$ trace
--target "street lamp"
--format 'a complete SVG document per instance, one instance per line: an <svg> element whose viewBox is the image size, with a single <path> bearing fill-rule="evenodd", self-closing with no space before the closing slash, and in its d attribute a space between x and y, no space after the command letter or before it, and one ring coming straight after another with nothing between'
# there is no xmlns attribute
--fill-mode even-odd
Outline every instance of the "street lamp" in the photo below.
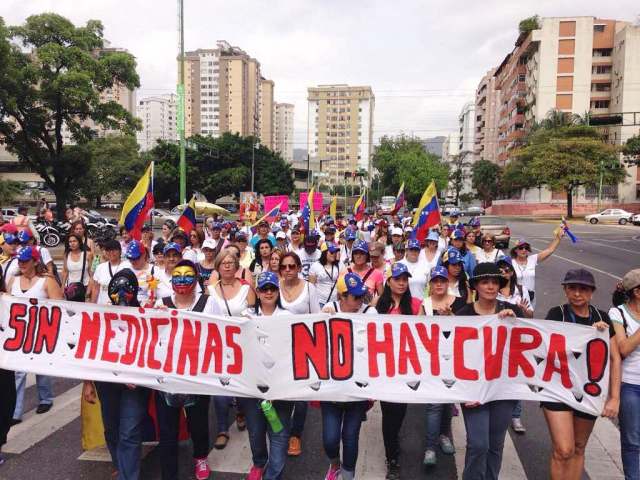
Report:
<svg viewBox="0 0 640 480"><path fill-rule="evenodd" d="M251 192L254 192L255 169L255 150L259 148L261 146L260 145L259 141L254 144L253 142L252 145L252 156L251 177Z"/></svg>

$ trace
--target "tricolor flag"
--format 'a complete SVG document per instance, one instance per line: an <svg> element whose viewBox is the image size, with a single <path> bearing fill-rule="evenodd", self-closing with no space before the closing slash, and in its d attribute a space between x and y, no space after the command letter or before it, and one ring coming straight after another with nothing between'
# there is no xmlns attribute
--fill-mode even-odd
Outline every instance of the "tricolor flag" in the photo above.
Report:
<svg viewBox="0 0 640 480"><path fill-rule="evenodd" d="M308 194L306 203L302 209L301 214L300 221L303 223L305 236L308 236L311 231L315 229L314 206L313 207L314 192L314 188L312 187Z"/></svg>
<svg viewBox="0 0 640 480"><path fill-rule="evenodd" d="M266 221L271 224L273 221L280 213L282 201L254 223L250 228L253 234L257 230L257 226L263 221Z"/></svg>
<svg viewBox="0 0 640 480"><path fill-rule="evenodd" d="M414 229L415 237L422 242L426 237L430 228L434 226L439 225L441 221L436 188L435 183L433 180L425 191L420 201L412 222Z"/></svg>
<svg viewBox="0 0 640 480"><path fill-rule="evenodd" d="M153 170L154 164L152 162L138 182L128 197L123 206L119 222L130 234L134 239L141 240L141 231L145 221L150 211L154 206L153 183Z"/></svg>
<svg viewBox="0 0 640 480"><path fill-rule="evenodd" d="M359 221L363 219L366 207L366 190L364 190L356 202L353 209L353 215L356 221Z"/></svg>
<svg viewBox="0 0 640 480"><path fill-rule="evenodd" d="M193 196L178 219L177 222L177 226L181 228L187 235L195 228L196 224L196 213L195 196Z"/></svg>
<svg viewBox="0 0 640 480"><path fill-rule="evenodd" d="M575 234L570 231L568 223L564 217L562 217L561 226L561 227L574 244L578 242L580 240L579 239Z"/></svg>
<svg viewBox="0 0 640 480"><path fill-rule="evenodd" d="M329 214L333 219L335 221L337 213L337 196L333 196L331 201L329 210Z"/></svg>
<svg viewBox="0 0 640 480"><path fill-rule="evenodd" d="M403 206L405 202L404 187L404 181L401 185L396 198L394 206L391 212L391 215L396 215Z"/></svg>

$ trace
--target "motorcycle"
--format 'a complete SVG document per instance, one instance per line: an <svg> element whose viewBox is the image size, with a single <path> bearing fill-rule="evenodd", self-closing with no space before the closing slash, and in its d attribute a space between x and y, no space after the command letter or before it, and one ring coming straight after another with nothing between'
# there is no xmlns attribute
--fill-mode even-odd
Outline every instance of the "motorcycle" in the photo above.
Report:
<svg viewBox="0 0 640 480"><path fill-rule="evenodd" d="M41 243L48 248L52 248L57 246L66 239L70 229L70 224L67 222L47 222L43 220L35 222L35 228L39 235Z"/></svg>

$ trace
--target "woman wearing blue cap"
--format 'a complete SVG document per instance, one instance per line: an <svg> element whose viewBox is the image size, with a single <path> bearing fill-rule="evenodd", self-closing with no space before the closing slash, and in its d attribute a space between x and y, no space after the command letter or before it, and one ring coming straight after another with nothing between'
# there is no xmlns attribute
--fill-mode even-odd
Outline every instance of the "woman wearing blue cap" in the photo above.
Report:
<svg viewBox="0 0 640 480"><path fill-rule="evenodd" d="M369 245L363 240L356 240L353 244L352 251L351 264L346 268L341 271L340 276L344 276L348 272L352 272L358 274L369 291L369 299L382 295L384 279L382 273L370 265Z"/></svg>
<svg viewBox="0 0 640 480"><path fill-rule="evenodd" d="M323 434L323 446L330 463L325 480L336 480L340 478L344 480L350 480L354 478L358 452L360 427L369 405L369 401L341 402L332 402L322 401L321 405ZM378 314L376 309L366 304L367 289L359 276L354 273L348 273L338 280L336 288L338 292L338 300L327 304L322 311L326 313L358 313L372 315ZM340 458L341 442L342 444L342 459Z"/></svg>
<svg viewBox="0 0 640 480"><path fill-rule="evenodd" d="M287 458L287 454L292 412L294 403L289 401L274 400L272 406L281 422L283 428L277 432L273 430L266 418L261 407L261 400L256 398L238 398L239 403L245 413L253 464L248 476L247 480L274 480L282 478ZM275 321L266 318L290 314L282 306L280 299L280 284L276 274L270 271L259 274L256 280L256 289L257 299L254 307L245 310L244 314L253 318L257 324L268 321ZM267 437L270 442L267 448Z"/></svg>
<svg viewBox="0 0 640 480"><path fill-rule="evenodd" d="M464 303L469 303L473 301L472 293L469 285L468 276L466 272L459 252L457 249L450 247L441 257L442 264L447 270L449 278L449 294L461 298Z"/></svg>
<svg viewBox="0 0 640 480"><path fill-rule="evenodd" d="M476 264L476 260L474 255L468 250L465 241L465 234L464 230L460 229L455 229L451 235L450 243L450 247L456 248L458 250L466 272L473 272L475 268Z"/></svg>

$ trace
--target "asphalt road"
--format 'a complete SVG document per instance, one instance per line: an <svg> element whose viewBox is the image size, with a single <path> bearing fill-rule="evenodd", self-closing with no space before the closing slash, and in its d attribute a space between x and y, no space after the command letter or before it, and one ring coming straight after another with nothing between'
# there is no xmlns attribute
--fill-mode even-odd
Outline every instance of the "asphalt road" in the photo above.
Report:
<svg viewBox="0 0 640 480"><path fill-rule="evenodd" d="M111 467L108 461L81 460L79 402L73 390L78 382L60 379L55 382L56 403L53 410L45 415L26 414L24 423L12 432L8 447L23 444L21 454L7 454L8 462L0 468L0 479L14 480L47 478L51 480L84 479L110 479ZM616 283L629 269L640 267L640 227L592 225L576 222L571 229L582 241L574 245L567 239L563 240L555 255L540 265L537 271L537 302L536 317L543 317L549 308L563 302L563 296L560 281L568 269L583 266L594 273L598 286L594 303L604 310L609 309L611 293ZM501 478L543 479L548 477L547 467L550 444L545 423L537 404L525 402L523 420L528 430L525 435L509 434ZM426 472L421 465L424 448L424 407L412 404L409 408L401 434L402 456L402 479L444 479L459 478L463 453L448 457L440 455L437 467ZM303 455L287 462L285 479L323 479L328 465L321 444L322 435L319 410L310 407L303 439ZM614 426L607 420L599 419L597 427L609 436L606 440L593 438L590 447L588 457L586 479L621 478ZM246 432L238 432L233 426L231 444L223 452L214 451L210 457L210 463L214 470L213 478L221 480L236 480L244 477L250 463ZM382 442L378 412L373 410L361 433L360 478L373 480L384 478ZM508 220L515 239L525 236L535 249L544 249L551 240L555 224ZM160 479L158 451L151 450L143 460L143 479ZM181 446L181 479L193 478L190 446L188 442ZM464 428L459 417L454 419L454 439L458 449L464 448ZM36 386L30 386L26 393L26 412L36 408ZM212 404L210 418L212 437L215 430Z"/></svg>

